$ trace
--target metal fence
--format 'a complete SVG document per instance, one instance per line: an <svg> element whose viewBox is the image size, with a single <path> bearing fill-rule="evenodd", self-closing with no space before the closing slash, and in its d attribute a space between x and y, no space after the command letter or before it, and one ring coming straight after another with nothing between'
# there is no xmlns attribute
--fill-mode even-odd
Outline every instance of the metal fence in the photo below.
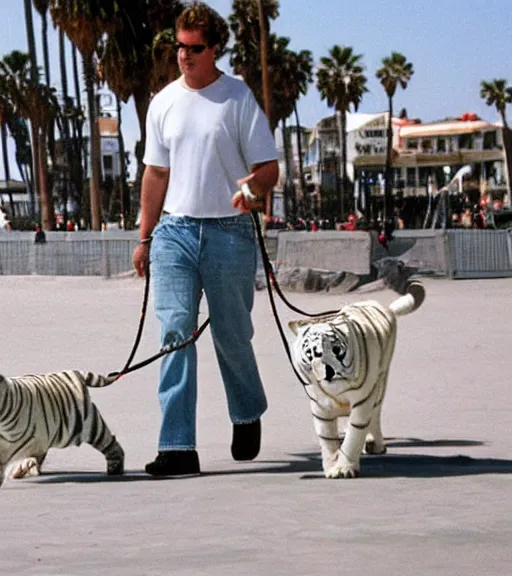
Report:
<svg viewBox="0 0 512 576"><path fill-rule="evenodd" d="M512 276L512 228L504 230L451 230L447 231L449 253L450 259L450 277L455 278L477 278L508 277Z"/></svg>
<svg viewBox="0 0 512 576"><path fill-rule="evenodd" d="M9 232L0 235L0 275L30 275L73 276L94 275L108 277L132 270L132 253L138 241L138 232L106 231L108 232L77 232L71 233L47 232L45 244L35 244L34 233L20 232Z"/></svg>

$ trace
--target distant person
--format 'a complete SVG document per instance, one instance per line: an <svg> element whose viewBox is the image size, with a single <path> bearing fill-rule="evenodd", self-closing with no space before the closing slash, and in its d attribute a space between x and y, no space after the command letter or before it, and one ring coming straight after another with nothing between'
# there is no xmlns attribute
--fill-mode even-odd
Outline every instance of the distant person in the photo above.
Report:
<svg viewBox="0 0 512 576"><path fill-rule="evenodd" d="M46 236L44 230L42 230L41 226L37 225L35 233L34 242L36 244L45 244L46 242Z"/></svg>
<svg viewBox="0 0 512 576"><path fill-rule="evenodd" d="M461 219L461 223L464 228L472 228L473 224L473 217L472 212L470 207L466 207L462 215Z"/></svg>

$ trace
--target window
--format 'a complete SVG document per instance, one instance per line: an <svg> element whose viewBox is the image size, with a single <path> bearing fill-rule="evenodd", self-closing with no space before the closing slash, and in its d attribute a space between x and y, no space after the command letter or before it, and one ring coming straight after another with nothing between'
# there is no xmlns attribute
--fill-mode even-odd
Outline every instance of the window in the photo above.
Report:
<svg viewBox="0 0 512 576"><path fill-rule="evenodd" d="M411 150L417 150L418 146L418 140L416 139L407 139L406 142L406 149Z"/></svg>
<svg viewBox="0 0 512 576"><path fill-rule="evenodd" d="M437 143L437 151L440 152L446 152L446 139L444 138L438 138Z"/></svg>
<svg viewBox="0 0 512 576"><path fill-rule="evenodd" d="M459 136L459 150L466 150L473 149L473 134L464 134Z"/></svg>
<svg viewBox="0 0 512 576"><path fill-rule="evenodd" d="M416 185L416 169L414 168L407 168L406 179L406 185L410 187L415 187Z"/></svg>
<svg viewBox="0 0 512 576"><path fill-rule="evenodd" d="M483 139L483 148L484 150L488 150L493 149L497 147L497 136L496 131L486 131L488 132L484 132Z"/></svg>
<svg viewBox="0 0 512 576"><path fill-rule="evenodd" d="M103 163L104 171L107 172L112 172L113 170L113 156L111 155L104 155L103 158Z"/></svg>
<svg viewBox="0 0 512 576"><path fill-rule="evenodd" d="M432 150L432 140L430 139L423 139L422 142L422 151L426 153L430 153Z"/></svg>
<svg viewBox="0 0 512 576"><path fill-rule="evenodd" d="M419 185L423 187L427 186L428 180L429 175L430 177L431 170L430 168L420 167L419 170Z"/></svg>

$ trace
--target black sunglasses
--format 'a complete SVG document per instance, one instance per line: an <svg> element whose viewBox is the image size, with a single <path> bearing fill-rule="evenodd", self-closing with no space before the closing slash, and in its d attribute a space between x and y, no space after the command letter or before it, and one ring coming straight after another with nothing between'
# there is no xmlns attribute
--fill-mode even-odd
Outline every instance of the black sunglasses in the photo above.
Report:
<svg viewBox="0 0 512 576"><path fill-rule="evenodd" d="M178 41L175 45L176 50L183 49L183 50L187 50L193 54L201 54L207 47L206 45L200 44L194 44L190 45L179 42Z"/></svg>

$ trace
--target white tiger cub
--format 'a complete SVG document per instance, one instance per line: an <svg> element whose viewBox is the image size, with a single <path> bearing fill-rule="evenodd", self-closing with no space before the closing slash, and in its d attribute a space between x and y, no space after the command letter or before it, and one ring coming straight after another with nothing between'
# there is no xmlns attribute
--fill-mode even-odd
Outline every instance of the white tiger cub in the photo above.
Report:
<svg viewBox="0 0 512 576"><path fill-rule="evenodd" d="M0 486L8 469L9 478L20 478L30 475L38 475L49 448L64 448L71 445L79 445L83 442L89 443L106 457L108 475L121 475L124 471L124 451L105 423L98 409L90 398L88 387L104 387L115 381L115 377L106 377L89 372L73 371L64 371L52 373L8 378L0 375Z"/></svg>
<svg viewBox="0 0 512 576"><path fill-rule="evenodd" d="M309 384L306 388L310 401L315 430L321 447L323 470L327 478L348 478L358 476L360 468L360 457L364 448L367 454L383 454L386 450L381 429L381 412L391 359L394 351L397 329L396 317L410 313L421 305L425 296L423 285L417 281L408 281L404 288L405 293L387 307L375 301L365 301L345 306L335 315L312 320L290 322L289 326L297 336L292 346L292 362L304 381ZM338 432L338 420L339 416L349 416L345 435L341 447Z"/></svg>

